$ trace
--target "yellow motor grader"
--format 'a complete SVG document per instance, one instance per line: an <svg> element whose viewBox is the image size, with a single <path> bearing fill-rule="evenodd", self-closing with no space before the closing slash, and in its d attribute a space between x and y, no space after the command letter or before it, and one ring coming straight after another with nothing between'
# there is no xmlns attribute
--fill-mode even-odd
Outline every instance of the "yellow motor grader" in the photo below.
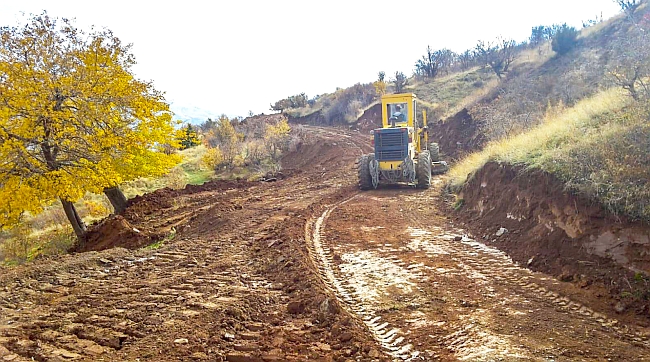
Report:
<svg viewBox="0 0 650 362"><path fill-rule="evenodd" d="M444 173L447 169L447 164L439 159L439 146L435 143L428 144L426 112L422 111L422 120L421 125L417 118L417 110L416 95L411 93L383 95L381 100L382 110L382 127L371 131L374 152L360 157L358 164L359 187L363 190L377 188L379 184L391 184L404 182L422 189L430 188L432 173Z"/></svg>

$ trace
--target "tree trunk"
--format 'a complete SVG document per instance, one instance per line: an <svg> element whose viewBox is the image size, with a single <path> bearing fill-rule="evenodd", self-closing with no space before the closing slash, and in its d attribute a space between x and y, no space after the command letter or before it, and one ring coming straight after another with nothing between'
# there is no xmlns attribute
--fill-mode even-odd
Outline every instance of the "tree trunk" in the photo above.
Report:
<svg viewBox="0 0 650 362"><path fill-rule="evenodd" d="M86 231L86 227L83 221L78 214L72 202L62 199L61 200L62 204L66 215L71 224L76 235L79 239L83 239L85 235Z"/></svg>
<svg viewBox="0 0 650 362"><path fill-rule="evenodd" d="M127 200L125 196L117 185L113 187L107 188L104 189L104 193L107 197L111 203L114 209L114 214L120 214L126 209L127 205Z"/></svg>

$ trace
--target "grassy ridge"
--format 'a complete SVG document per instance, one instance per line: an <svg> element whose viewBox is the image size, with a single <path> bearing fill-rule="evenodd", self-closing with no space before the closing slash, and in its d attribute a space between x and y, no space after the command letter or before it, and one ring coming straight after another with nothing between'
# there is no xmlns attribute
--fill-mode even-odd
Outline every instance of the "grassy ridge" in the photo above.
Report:
<svg viewBox="0 0 650 362"><path fill-rule="evenodd" d="M478 67L475 67L468 70L450 74L441 77L426 81L416 82L411 86L407 86L407 91L415 93L422 104L435 112L431 115L435 118L442 119L452 116L464 108L469 106L483 97L496 87L499 83L496 75L487 69Z"/></svg>
<svg viewBox="0 0 650 362"><path fill-rule="evenodd" d="M619 88L611 88L579 102L567 109L561 105L548 108L543 122L538 126L522 134L490 143L482 151L469 156L450 170L452 190L458 191L467 180L488 161L495 161L541 169L554 174L566 183L567 187L600 203L611 212L650 223L650 126L647 121L647 113L642 105L634 104Z"/></svg>

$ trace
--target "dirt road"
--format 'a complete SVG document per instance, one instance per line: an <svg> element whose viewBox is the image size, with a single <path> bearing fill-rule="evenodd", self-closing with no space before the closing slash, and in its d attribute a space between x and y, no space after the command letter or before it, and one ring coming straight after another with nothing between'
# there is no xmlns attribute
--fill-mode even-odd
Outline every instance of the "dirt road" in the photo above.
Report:
<svg viewBox="0 0 650 362"><path fill-rule="evenodd" d="M574 286L515 265L507 256L465 236L442 212L439 185L425 192L401 187L361 193L356 189L355 159L369 149L366 136L332 129L308 128L309 139L297 151L284 158L287 178L271 183L219 182L177 191L162 190L134 201L125 214L105 224L96 240L104 240L102 248L167 239L160 247L133 250L114 248L37 261L22 267L0 270L0 360L13 361L113 360L300 361L480 360L527 361L650 361L648 330L623 324L604 311L593 310L589 293L576 291Z"/></svg>

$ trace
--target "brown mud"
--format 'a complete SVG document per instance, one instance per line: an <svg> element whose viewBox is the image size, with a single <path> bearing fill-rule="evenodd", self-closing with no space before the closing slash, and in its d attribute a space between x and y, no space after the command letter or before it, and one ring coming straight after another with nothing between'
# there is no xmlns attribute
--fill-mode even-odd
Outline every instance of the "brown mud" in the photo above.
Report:
<svg viewBox="0 0 650 362"><path fill-rule="evenodd" d="M523 248L512 248L512 258L496 248L470 225L471 233L459 227L460 221L448 213L442 193L443 179L437 178L432 189L425 191L399 186L361 193L357 190L356 159L370 150L368 136L362 132L305 126L306 140L282 160L286 177L275 182L213 182L180 190L164 189L132 200L126 211L95 226L89 239L74 254L43 259L22 266L0 269L0 360L13 361L169 361L173 360L222 361L418 361L495 360L554 361L649 360L648 326L638 322L633 306L626 306L620 314L612 310L609 289L599 287L598 279L581 287L582 269L565 273L578 281L555 275L553 254L539 242L529 244L540 252L518 254L530 241L511 224L497 224L510 229L500 247L519 242ZM483 194L472 195L468 187L464 217L480 226L482 220L474 213ZM597 271L605 263L576 255ZM492 233L497 219L497 212L484 226ZM521 260L533 256L530 271ZM637 268L645 267L642 261L629 259ZM570 257L562 262L580 265Z"/></svg>

